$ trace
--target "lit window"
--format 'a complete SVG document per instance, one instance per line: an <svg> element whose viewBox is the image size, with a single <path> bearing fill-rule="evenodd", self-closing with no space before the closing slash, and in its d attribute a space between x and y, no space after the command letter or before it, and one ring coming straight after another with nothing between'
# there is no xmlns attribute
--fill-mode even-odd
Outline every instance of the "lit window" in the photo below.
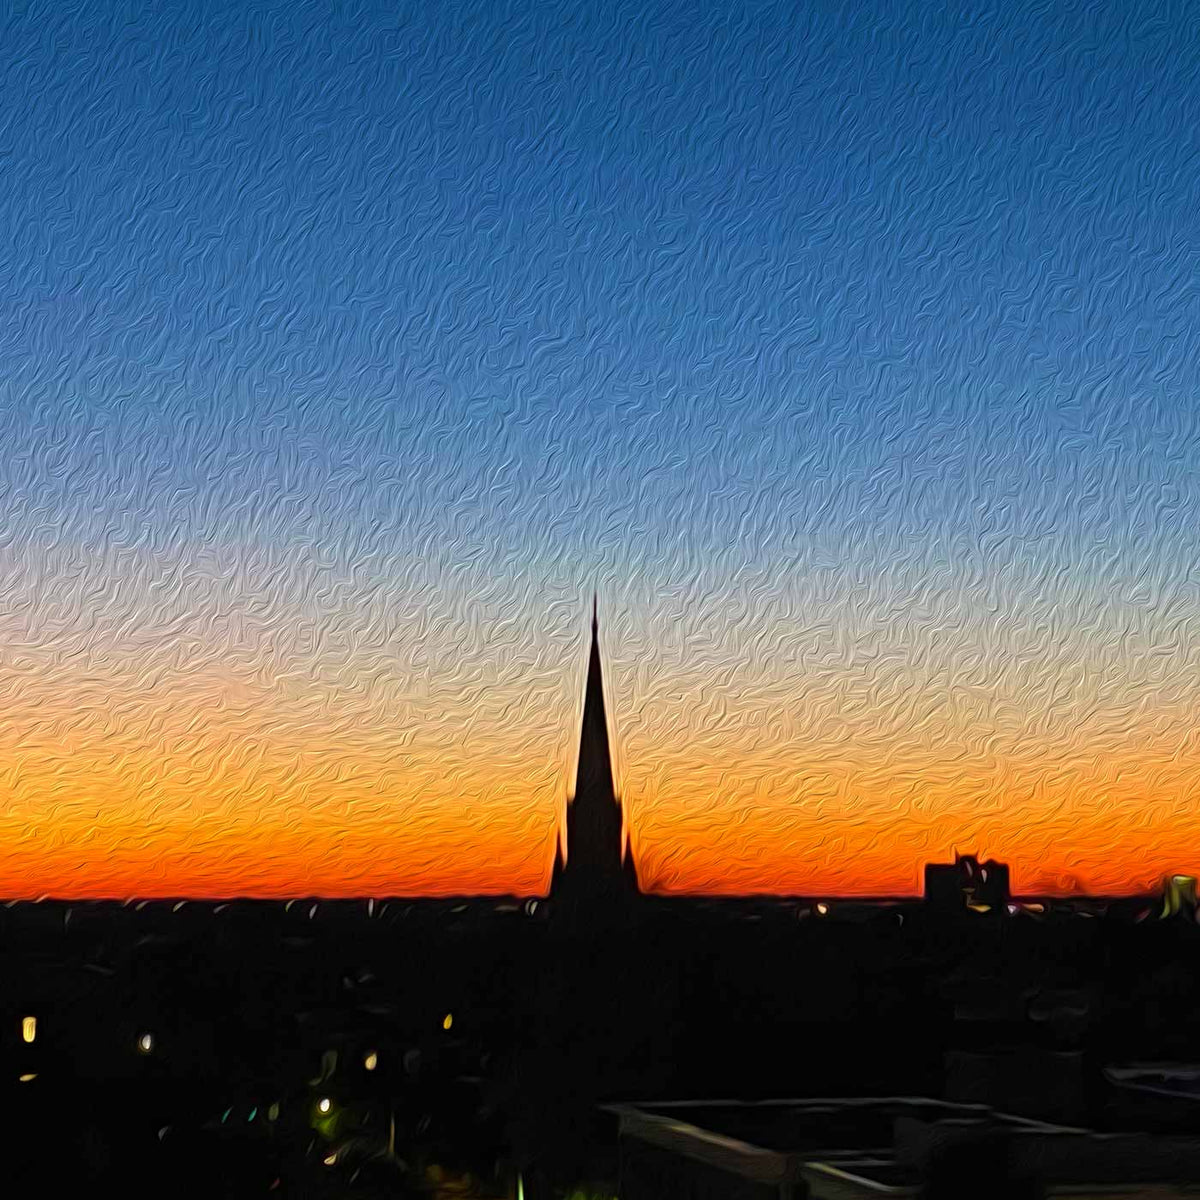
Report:
<svg viewBox="0 0 1200 1200"><path fill-rule="evenodd" d="M22 1021L22 1039L27 1044L31 1044L36 1040L37 1024L37 1019L33 1016L25 1016Z"/></svg>

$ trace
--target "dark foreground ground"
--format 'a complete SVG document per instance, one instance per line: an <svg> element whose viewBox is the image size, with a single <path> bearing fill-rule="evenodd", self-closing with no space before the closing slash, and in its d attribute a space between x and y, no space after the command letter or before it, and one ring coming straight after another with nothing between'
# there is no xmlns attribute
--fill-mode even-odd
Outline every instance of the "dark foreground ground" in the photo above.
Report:
<svg viewBox="0 0 1200 1200"><path fill-rule="evenodd" d="M610 1196L616 1193L615 1136L601 1101L790 1096L916 1095L976 1101L1049 1120L1114 1128L1180 1117L1129 1101L1105 1070L1139 1061L1200 1061L1200 930L1187 912L1168 916L1145 900L1099 908L937 915L919 905L687 904L648 904L634 913L566 918L543 902L305 903L291 904L16 905L0 911L0 1085L7 1174L19 1194L110 1184L123 1196Z"/></svg>

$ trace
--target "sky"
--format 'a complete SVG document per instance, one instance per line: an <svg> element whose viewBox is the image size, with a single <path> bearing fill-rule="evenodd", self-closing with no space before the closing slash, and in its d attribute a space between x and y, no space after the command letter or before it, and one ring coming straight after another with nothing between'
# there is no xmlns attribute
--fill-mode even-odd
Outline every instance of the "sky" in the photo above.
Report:
<svg viewBox="0 0 1200 1200"><path fill-rule="evenodd" d="M924 863L972 852L1010 862L1016 891L1124 892L1200 866L1193 817L1200 791L1200 355L1200 12L1185 3L597 3L28 3L6 5L0 46L0 896L369 895L545 891L574 764L595 587L618 779L644 888L667 893L915 894Z"/></svg>

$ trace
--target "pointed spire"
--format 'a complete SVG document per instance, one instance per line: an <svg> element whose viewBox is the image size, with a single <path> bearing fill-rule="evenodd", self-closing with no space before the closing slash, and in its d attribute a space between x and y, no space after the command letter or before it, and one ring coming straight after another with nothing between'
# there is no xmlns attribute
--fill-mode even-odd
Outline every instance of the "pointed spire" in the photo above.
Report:
<svg viewBox="0 0 1200 1200"><path fill-rule="evenodd" d="M575 788L567 806L565 830L561 830L552 877L552 894L595 899L639 892L628 831L623 826L623 809L616 795L598 638L598 595L594 591L591 642L585 687Z"/></svg>
<svg viewBox="0 0 1200 1200"><path fill-rule="evenodd" d="M590 791L606 798L614 798L613 776L609 744L598 639L597 599L594 592L593 601L592 639L585 693L577 778L576 795Z"/></svg>

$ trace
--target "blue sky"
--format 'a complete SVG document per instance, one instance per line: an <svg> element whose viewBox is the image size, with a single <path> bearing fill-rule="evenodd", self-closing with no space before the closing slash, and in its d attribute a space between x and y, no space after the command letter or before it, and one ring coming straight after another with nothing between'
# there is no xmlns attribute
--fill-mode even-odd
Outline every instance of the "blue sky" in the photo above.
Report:
<svg viewBox="0 0 1200 1200"><path fill-rule="evenodd" d="M179 473L202 472L223 441L246 446L238 416L322 444L314 474L387 457L410 479L407 504L468 504L474 476L495 512L539 506L548 517L591 503L557 532L577 544L638 488L651 526L682 496L730 487L737 496L708 537L728 542L744 504L777 480L803 496L828 462L841 477L890 471L946 433L978 456L980 438L1011 447L1150 404L1194 413L1197 172L1196 18L1183 6L769 5L287 5L29 6L9 17L0 150L9 223L2 341L9 406L39 435L54 422L39 404L65 410L79 453L138 457L157 436ZM265 433L260 468L288 486Z"/></svg>

